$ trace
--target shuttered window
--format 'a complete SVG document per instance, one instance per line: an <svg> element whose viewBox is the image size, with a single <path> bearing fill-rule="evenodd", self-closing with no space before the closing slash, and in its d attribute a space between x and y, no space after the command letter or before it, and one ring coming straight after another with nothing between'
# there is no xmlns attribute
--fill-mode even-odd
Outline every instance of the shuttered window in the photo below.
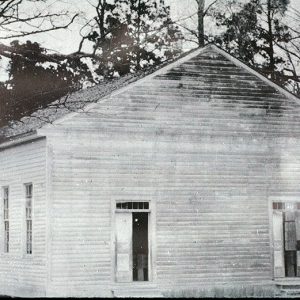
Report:
<svg viewBox="0 0 300 300"><path fill-rule="evenodd" d="M4 187L3 190L3 206L4 224L4 252L7 253L9 252L9 189L8 187Z"/></svg>
<svg viewBox="0 0 300 300"><path fill-rule="evenodd" d="M25 185L26 195L26 202L25 206L26 214L26 253L28 254L32 254L32 201L33 185L31 184L27 184Z"/></svg>

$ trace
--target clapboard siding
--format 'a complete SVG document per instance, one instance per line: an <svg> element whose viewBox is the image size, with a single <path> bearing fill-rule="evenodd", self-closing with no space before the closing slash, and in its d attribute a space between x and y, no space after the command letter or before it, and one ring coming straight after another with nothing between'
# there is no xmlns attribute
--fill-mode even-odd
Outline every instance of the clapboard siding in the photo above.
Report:
<svg viewBox="0 0 300 300"><path fill-rule="evenodd" d="M76 284L83 286L86 281L111 289L114 279L111 269L114 262L111 258L111 201L123 199L128 200L141 198L156 201L156 280L161 289L175 286L183 288L188 285L192 287L200 284L227 283L248 283L271 279L271 268L268 211L268 204L266 192L268 183L266 179L267 169L265 162L269 152L268 145L260 144L259 148L249 142L232 145L230 141L216 139L207 144L165 142L158 137L155 142L126 138L124 142L116 138L107 142L101 138L101 133L91 136L81 145L75 142L74 137L68 131L68 137L56 135L53 141L53 189L55 217L51 223L60 229L53 234L52 251L53 261L51 269L54 287L60 287L71 284L75 294ZM83 140L87 133L76 133L76 139Z"/></svg>
<svg viewBox="0 0 300 300"><path fill-rule="evenodd" d="M51 184L50 231L49 277L48 296L111 296L109 288L111 281L111 201L102 194L102 184L92 184L94 181L93 174L80 174L80 169L84 171L85 162L80 166L78 171L74 169L74 164L77 160L72 158L76 151L76 146L72 146L57 138L53 141L49 137L48 142L51 148Z"/></svg>
<svg viewBox="0 0 300 300"><path fill-rule="evenodd" d="M0 151L0 164L1 168L0 177L0 187L9 186L9 207L10 241L10 253L3 253L3 232L4 234L3 226L2 195L1 198L1 225L0 238L1 242L0 257L0 294L13 295L20 296L45 295L46 287L46 168L46 144L45 139L21 145ZM33 253L32 257L24 254L25 222L24 218L25 212L25 191L24 184L29 182L33 183Z"/></svg>
<svg viewBox="0 0 300 300"><path fill-rule="evenodd" d="M51 149L51 198L50 221L51 232L50 255L50 276L49 295L88 296L110 295L110 291L116 287L114 272L115 257L114 240L114 208L116 200L130 200L150 201L153 209L151 217L155 224L151 242L153 249L153 279L161 291L175 289L223 284L261 284L270 282L272 278L272 262L270 232L269 209L272 199L294 198L299 197L300 163L300 116L299 103L287 97L257 77L232 62L216 51L211 49L168 70L144 80L123 92L104 98L86 112L79 113L44 131Z"/></svg>

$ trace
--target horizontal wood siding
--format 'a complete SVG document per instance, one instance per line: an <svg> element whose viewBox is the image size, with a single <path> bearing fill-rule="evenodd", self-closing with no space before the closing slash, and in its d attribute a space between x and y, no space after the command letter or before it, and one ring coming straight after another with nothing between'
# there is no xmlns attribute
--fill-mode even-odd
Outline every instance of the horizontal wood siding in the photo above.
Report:
<svg viewBox="0 0 300 300"><path fill-rule="evenodd" d="M156 250L156 281L163 288L175 286L189 286L194 287L200 284L257 282L271 279L271 270L267 195L266 166L263 161L267 155L268 147L262 145L256 150L246 150L245 144L240 146L245 148L236 155L231 143L225 139L211 142L208 147L200 143L175 143L156 140L156 143L135 140L100 142L100 136L94 136L81 147L70 139L55 137L59 144L55 147L57 152L54 165L55 173L55 202L53 206L56 215L53 222L57 230L52 229L53 234L52 253L52 279L56 286L72 285L73 289L104 284L108 288L114 280L111 268L114 263L110 251L113 241L110 236L112 221L110 202L118 200L149 200L156 203ZM226 150L233 153L227 158L219 149Z"/></svg>
<svg viewBox="0 0 300 300"><path fill-rule="evenodd" d="M71 145L68 140L57 138L48 142L52 144L52 161L51 165L52 173L51 186L52 184L50 216L50 240L49 283L48 296L111 296L109 289L111 282L111 209L109 194L104 192L105 184L94 171L98 170L89 163L90 147L79 144ZM80 159L81 153L86 153L82 156L88 155L86 159Z"/></svg>
<svg viewBox="0 0 300 300"><path fill-rule="evenodd" d="M299 105L295 101L288 99L259 79L213 51L204 53L164 73L142 82L124 92L102 100L87 113L81 113L46 131L53 149L52 176L53 189L51 215L51 280L52 288L70 295L96 295L104 290L110 291L114 284L114 273L113 217L112 209L116 200L131 200L152 201L155 205L155 229L153 241L154 275L153 279L161 289L196 287L200 285L262 283L272 280L271 250L269 220L269 201L282 191L299 196L298 156L300 125ZM291 136L293 141L286 144Z"/></svg>
<svg viewBox="0 0 300 300"><path fill-rule="evenodd" d="M46 144L45 139L33 142L0 151L0 187L9 186L9 214L10 236L10 248L9 253L4 253L4 247L3 243L4 239L2 200L1 194L0 230L0 294L5 295L28 296L40 296L45 295L46 285L46 168ZM33 183L33 255L25 255L25 238L26 234L25 219L25 183Z"/></svg>

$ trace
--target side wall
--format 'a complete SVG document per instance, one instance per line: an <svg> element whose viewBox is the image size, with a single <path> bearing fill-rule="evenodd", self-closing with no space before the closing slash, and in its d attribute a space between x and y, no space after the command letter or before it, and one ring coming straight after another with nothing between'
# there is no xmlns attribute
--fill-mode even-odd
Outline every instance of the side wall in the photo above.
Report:
<svg viewBox="0 0 300 300"><path fill-rule="evenodd" d="M0 233L0 295L23 296L41 296L45 295L46 285L46 145L46 139L20 145L0 151L0 184L1 188ZM25 192L24 183L33 183L33 255L26 255L25 252ZM2 186L9 186L9 215L10 237L10 249L9 253L4 253L3 202Z"/></svg>

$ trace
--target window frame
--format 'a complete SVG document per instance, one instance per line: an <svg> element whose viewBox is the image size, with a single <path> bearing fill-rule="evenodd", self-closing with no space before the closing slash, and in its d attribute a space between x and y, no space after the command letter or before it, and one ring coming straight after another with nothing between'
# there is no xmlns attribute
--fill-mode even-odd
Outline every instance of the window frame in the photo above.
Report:
<svg viewBox="0 0 300 300"><path fill-rule="evenodd" d="M122 212L126 211L133 212L150 212L150 201L126 201L126 200L121 201L116 201L115 208L116 212Z"/></svg>
<svg viewBox="0 0 300 300"><path fill-rule="evenodd" d="M9 206L10 193L9 186L3 186L2 189L2 206L3 218L2 222L3 230L3 250L2 250L4 254L9 254L10 252L10 229L9 210Z"/></svg>

